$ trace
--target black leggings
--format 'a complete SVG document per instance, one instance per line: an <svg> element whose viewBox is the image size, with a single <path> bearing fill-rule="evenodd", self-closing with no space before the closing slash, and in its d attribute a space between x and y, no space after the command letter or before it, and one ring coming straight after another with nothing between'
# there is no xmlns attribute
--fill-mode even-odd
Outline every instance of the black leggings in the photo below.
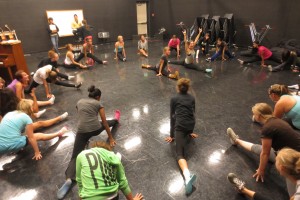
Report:
<svg viewBox="0 0 300 200"><path fill-rule="evenodd" d="M65 173L66 177L66 178L70 178L75 181L76 181L76 159L79 153L84 150L88 142L91 137L99 135L104 129L105 131L105 128L102 124L101 128L95 131L84 133L77 133L75 139L72 156L67 169ZM113 130L118 123L119 122L115 119L111 120L107 120L108 126L113 128Z"/></svg>
<svg viewBox="0 0 300 200"><path fill-rule="evenodd" d="M172 53L172 50L175 50L177 53L177 47L175 48L173 47L169 47L169 48ZM180 49L179 51L179 56L180 54Z"/></svg>
<svg viewBox="0 0 300 200"><path fill-rule="evenodd" d="M184 148L185 150L185 145L186 145L189 139L189 135L194 132L192 131L183 131L175 130L175 134L176 150L176 154L177 160L184 159L185 159L184 154L185 156Z"/></svg>
<svg viewBox="0 0 300 200"><path fill-rule="evenodd" d="M147 69L155 71L157 75L159 72L159 66L151 66L148 68ZM162 75L168 77L169 77L170 73L168 70L162 69Z"/></svg>
<svg viewBox="0 0 300 200"><path fill-rule="evenodd" d="M181 65L185 67L186 68L195 70L200 71L204 71L202 68L197 65L193 63L189 64L186 63L185 60L181 60L183 61L171 61L169 62L170 64Z"/></svg>
<svg viewBox="0 0 300 200"><path fill-rule="evenodd" d="M251 57L243 61L245 63L243 64L251 63L255 62L260 61L262 60L260 56L257 54L250 54L246 55ZM269 60L274 61L278 63L281 63L281 60L277 58L274 54L273 52L272 55L272 56L265 61Z"/></svg>
<svg viewBox="0 0 300 200"><path fill-rule="evenodd" d="M253 197L253 200L271 200L271 199L265 196L264 196L261 194L257 192L256 191Z"/></svg>
<svg viewBox="0 0 300 200"><path fill-rule="evenodd" d="M92 59L96 62L100 64L103 64L103 61L98 58L92 54L91 53L87 53L87 57L91 58ZM79 62L83 57L84 59L84 53L80 53L80 54L76 60L75 61L75 62Z"/></svg>
<svg viewBox="0 0 300 200"><path fill-rule="evenodd" d="M122 61L124 61L124 58L126 57L124 57L122 52L118 52L117 55L118 59Z"/></svg>
<svg viewBox="0 0 300 200"><path fill-rule="evenodd" d="M33 79L30 85L25 91L25 93L31 93L31 92L33 88L37 88L40 84L36 82ZM76 85L74 84L72 84L64 82L57 80L54 83L54 84L63 86L68 87L76 87ZM48 78L45 80L49 83L51 83L51 80Z"/></svg>

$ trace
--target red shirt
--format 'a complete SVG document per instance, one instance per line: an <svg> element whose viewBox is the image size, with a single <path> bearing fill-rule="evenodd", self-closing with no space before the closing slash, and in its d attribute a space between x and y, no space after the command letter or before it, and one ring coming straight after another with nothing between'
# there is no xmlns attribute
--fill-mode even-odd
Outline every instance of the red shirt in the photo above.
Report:
<svg viewBox="0 0 300 200"><path fill-rule="evenodd" d="M172 40L171 38L168 44L169 47L177 48L177 45L181 44L180 43L180 41L177 37L174 41L173 37Z"/></svg>
<svg viewBox="0 0 300 200"><path fill-rule="evenodd" d="M258 55L262 57L263 57L264 61L265 60L269 59L272 55L272 52L267 48L263 46L259 46L258 49Z"/></svg>

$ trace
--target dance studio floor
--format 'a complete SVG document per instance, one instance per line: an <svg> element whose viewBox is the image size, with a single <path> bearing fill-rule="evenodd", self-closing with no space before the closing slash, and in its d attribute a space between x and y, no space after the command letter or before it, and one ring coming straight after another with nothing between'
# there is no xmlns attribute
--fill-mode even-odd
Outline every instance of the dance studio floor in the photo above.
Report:
<svg viewBox="0 0 300 200"><path fill-rule="evenodd" d="M189 197L185 195L182 176L175 160L174 144L168 144L163 140L169 133L169 99L176 94L176 81L163 77L156 77L154 72L142 69L141 64L156 64L159 60L164 43L160 41L150 42L150 55L149 59L137 56L136 41L126 41L128 61L124 63L114 61L112 52L113 44L98 45L96 55L109 61L108 65L96 65L88 70L60 69L68 74L76 76L75 82L83 82L83 86L79 90L51 85L52 92L56 96L55 105L47 108L47 112L40 119L47 119L61 114L66 111L70 114L68 119L50 128L41 131L48 133L58 130L64 125L74 131L66 134L64 138L59 140L55 139L48 142L39 142L39 146L43 156L42 160L38 161L31 160L33 153L31 147L27 147L25 151L17 155L6 155L0 157L0 199L7 200L49 200L56 199L57 189L63 184L65 177L64 173L71 156L76 128L77 116L75 105L79 99L87 97L87 89L92 83L102 90L102 99L108 119L112 117L115 109L119 109L121 113L120 125L115 135L117 145L113 151L122 153L122 160L130 186L134 194L141 192L147 200L170 200L174 199L213 200L240 200L246 198L238 194L226 179L228 172L234 172L246 181L248 188L264 193L274 200L284 200L288 198L284 179L280 177L272 164L267 168L265 183L256 183L252 176L258 166L258 156L253 155L239 148L232 146L226 134L226 128L231 127L243 139L256 143L260 143L259 131L260 126L251 122L251 108L255 103L264 102L274 105L268 97L267 89L271 84L280 83L288 85L298 83L299 75L286 71L273 73L261 68L259 64L248 66L241 66L236 60L223 62L206 63L203 56L199 59L199 63L213 69L213 73L209 74L185 69L181 66L173 66L180 71L180 76L192 79L191 93L196 97L196 124L195 131L200 136L189 144L187 157L190 170L197 175L194 191ZM27 63L31 71L35 71L38 62L48 54L44 52L26 56ZM64 199L79 200L76 185ZM45 94L41 85L37 91L39 100L45 99ZM107 140L105 130L101 135L93 138L93 140ZM61 63L65 56L65 51L61 50ZM175 59L174 51L170 59ZM126 199L121 193L120 199Z"/></svg>

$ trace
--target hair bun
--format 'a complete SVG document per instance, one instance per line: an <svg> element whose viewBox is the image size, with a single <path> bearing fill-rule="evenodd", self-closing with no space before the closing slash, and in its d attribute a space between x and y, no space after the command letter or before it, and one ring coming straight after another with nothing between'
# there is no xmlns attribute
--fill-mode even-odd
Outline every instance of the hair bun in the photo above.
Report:
<svg viewBox="0 0 300 200"><path fill-rule="evenodd" d="M88 92L94 92L95 91L95 87L96 86L92 85L88 88Z"/></svg>

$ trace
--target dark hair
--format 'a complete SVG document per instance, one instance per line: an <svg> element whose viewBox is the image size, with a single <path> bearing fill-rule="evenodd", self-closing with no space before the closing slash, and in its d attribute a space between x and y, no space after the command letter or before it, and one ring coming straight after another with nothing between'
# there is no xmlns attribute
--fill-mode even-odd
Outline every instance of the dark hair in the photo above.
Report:
<svg viewBox="0 0 300 200"><path fill-rule="evenodd" d="M9 112L13 111L17 109L17 106L19 102L19 100L14 92L9 88L5 88L1 90L0 91L0 114L2 117Z"/></svg>
<svg viewBox="0 0 300 200"><path fill-rule="evenodd" d="M53 20L53 19L54 18L50 17L49 16L48 21Z"/></svg>
<svg viewBox="0 0 300 200"><path fill-rule="evenodd" d="M142 36L146 37L144 36L146 35L142 34L141 33L140 38L142 38Z"/></svg>
<svg viewBox="0 0 300 200"><path fill-rule="evenodd" d="M190 85L190 79L184 78L182 78L178 80L177 83L177 88L180 93L185 94L188 92Z"/></svg>
<svg viewBox="0 0 300 200"><path fill-rule="evenodd" d="M74 17L78 15L76 14L74 14Z"/></svg>
<svg viewBox="0 0 300 200"><path fill-rule="evenodd" d="M90 30L90 26L88 25L87 20L82 20L82 23L85 28L89 31Z"/></svg>
<svg viewBox="0 0 300 200"><path fill-rule="evenodd" d="M223 41L222 38L217 38L217 41L221 41L222 42Z"/></svg>
<svg viewBox="0 0 300 200"><path fill-rule="evenodd" d="M282 53L282 61L287 61L289 58L291 54L291 51L286 49L284 49Z"/></svg>
<svg viewBox="0 0 300 200"><path fill-rule="evenodd" d="M87 95L91 98L97 99L95 98L100 97L101 97L102 92L101 91L101 90L97 88L93 85L91 85L88 89L89 95Z"/></svg>
<svg viewBox="0 0 300 200"><path fill-rule="evenodd" d="M25 72L22 70L18 70L15 74L15 78L19 81L21 81L23 77L22 74L23 73Z"/></svg>
<svg viewBox="0 0 300 200"><path fill-rule="evenodd" d="M252 42L258 45L260 45L260 42L258 40L254 40L256 41Z"/></svg>

